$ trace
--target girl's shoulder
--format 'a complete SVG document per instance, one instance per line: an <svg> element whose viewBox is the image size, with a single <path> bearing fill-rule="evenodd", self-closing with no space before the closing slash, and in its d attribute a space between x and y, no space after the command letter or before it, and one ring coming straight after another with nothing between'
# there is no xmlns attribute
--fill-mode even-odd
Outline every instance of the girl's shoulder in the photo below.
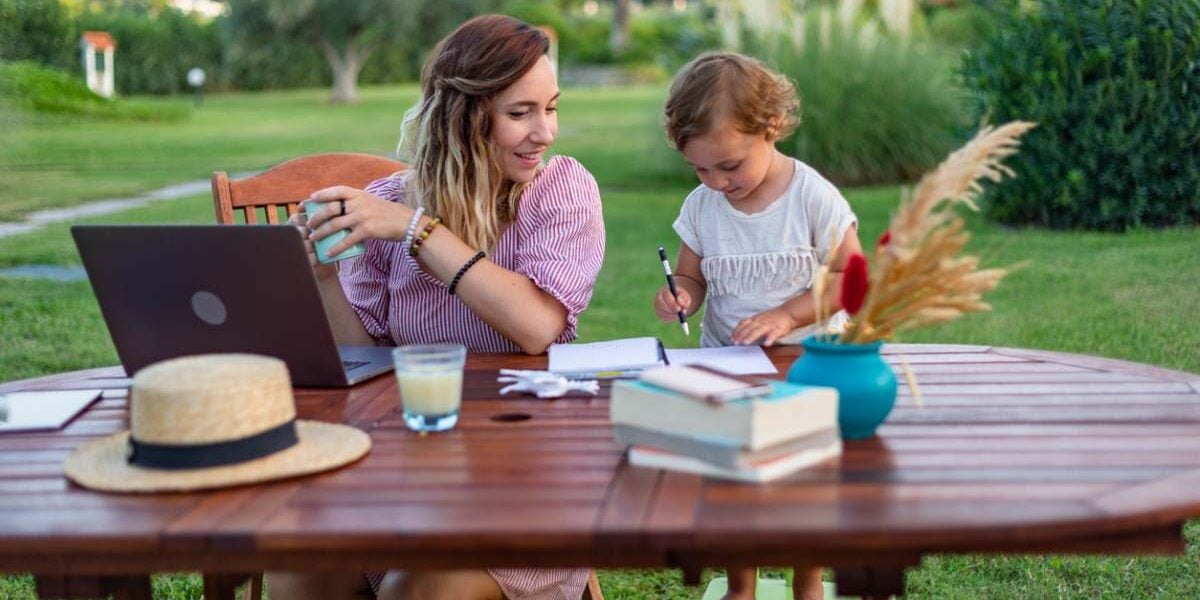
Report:
<svg viewBox="0 0 1200 600"><path fill-rule="evenodd" d="M796 172L793 177L793 185L789 187L788 193L801 200L810 201L834 200L842 197L841 193L835 185L814 168L800 160L794 159Z"/></svg>

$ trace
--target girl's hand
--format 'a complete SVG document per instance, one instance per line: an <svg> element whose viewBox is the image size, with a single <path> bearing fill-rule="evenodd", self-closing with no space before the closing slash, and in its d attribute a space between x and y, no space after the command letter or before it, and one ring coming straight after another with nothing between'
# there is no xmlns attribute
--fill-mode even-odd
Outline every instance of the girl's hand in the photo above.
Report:
<svg viewBox="0 0 1200 600"><path fill-rule="evenodd" d="M797 326L794 318L781 308L773 308L743 320L736 326L732 333L732 341L738 345L749 345L761 339L764 346L771 346L780 338L794 330Z"/></svg>
<svg viewBox="0 0 1200 600"><path fill-rule="evenodd" d="M318 191L300 205L302 211L311 203L322 203L324 209L313 217L308 224L312 231L311 240L318 241L339 230L348 229L348 236L327 250L328 256L336 256L354 245L367 239L378 239L402 241L406 235L408 226L415 210L401 203L387 201L367 192L345 186L336 186Z"/></svg>
<svg viewBox="0 0 1200 600"><path fill-rule="evenodd" d="M304 237L305 245L306 250L315 275L318 281L328 280L331 277L336 277L337 272L333 265L328 265L320 263L317 257L314 243L310 237L310 230L307 225L307 219L301 206L301 211L290 216L287 221L287 224L292 225L300 229Z"/></svg>
<svg viewBox="0 0 1200 600"><path fill-rule="evenodd" d="M686 314L692 303L691 297L685 289L678 288L678 297L672 295L669 286L664 285L655 296L653 304L654 312L659 319L665 322L676 321L678 311L683 310Z"/></svg>

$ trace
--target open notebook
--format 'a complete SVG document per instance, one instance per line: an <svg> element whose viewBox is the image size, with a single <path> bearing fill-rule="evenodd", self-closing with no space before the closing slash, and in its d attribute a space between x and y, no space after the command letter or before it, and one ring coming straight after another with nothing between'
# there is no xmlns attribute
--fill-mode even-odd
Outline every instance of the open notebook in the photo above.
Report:
<svg viewBox="0 0 1200 600"><path fill-rule="evenodd" d="M751 374L778 375L777 370L759 346L738 346L707 348L665 349L656 337L636 337L588 343L554 344L549 349L549 370L569 377L594 378L636 377L643 369L665 364L680 365L702 365L735 374Z"/></svg>

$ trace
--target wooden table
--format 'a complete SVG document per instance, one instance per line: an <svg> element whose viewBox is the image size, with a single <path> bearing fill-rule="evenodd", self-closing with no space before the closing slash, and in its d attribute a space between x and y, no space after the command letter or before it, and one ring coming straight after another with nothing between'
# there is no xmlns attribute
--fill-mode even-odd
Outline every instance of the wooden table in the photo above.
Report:
<svg viewBox="0 0 1200 600"><path fill-rule="evenodd" d="M143 496L94 493L71 485L61 475L61 461L82 441L126 428L128 382L119 368L89 370L1 385L0 391L105 387L105 398L62 432L0 436L0 572L34 572L45 596L77 596L146 579L128 577L158 571L200 571L208 575L275 569L315 570L515 566L681 567L691 583L706 566L820 564L835 567L841 591L866 595L903 593L903 570L926 554L971 552L1172 554L1183 551L1182 522L1200 515L1200 376L1125 362L1057 353L985 347L909 345L885 349L893 365L902 351L922 384L923 407L915 406L903 385L898 406L875 440L848 443L840 460L759 487L627 466L611 437L605 398L556 400L498 397L494 371L501 367L542 368L545 357L470 356L462 420L454 432L420 437L403 429L393 377L382 377L349 390L297 390L297 402L302 418L348 423L370 432L375 445L369 457L348 468L319 476L208 493ZM800 349L770 349L772 359L784 373Z"/></svg>

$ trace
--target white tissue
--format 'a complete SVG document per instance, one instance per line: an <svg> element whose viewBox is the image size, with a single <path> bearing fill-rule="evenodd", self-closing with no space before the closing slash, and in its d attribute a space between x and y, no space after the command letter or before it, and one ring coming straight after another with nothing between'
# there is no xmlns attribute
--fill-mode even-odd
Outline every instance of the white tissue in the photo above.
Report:
<svg viewBox="0 0 1200 600"><path fill-rule="evenodd" d="M500 390L502 395L512 392L523 392L535 395L540 398L556 398L561 397L572 391L582 392L593 396L598 392L599 384L597 380L571 380L548 371L501 369L497 382L510 384Z"/></svg>

